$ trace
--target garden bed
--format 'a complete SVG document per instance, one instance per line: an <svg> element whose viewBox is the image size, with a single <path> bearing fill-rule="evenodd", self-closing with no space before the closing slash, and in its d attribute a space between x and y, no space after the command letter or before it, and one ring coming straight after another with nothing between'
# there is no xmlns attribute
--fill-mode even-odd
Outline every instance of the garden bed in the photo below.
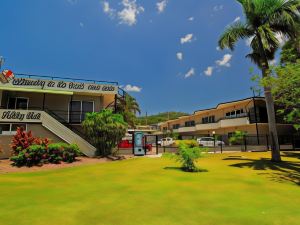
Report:
<svg viewBox="0 0 300 225"><path fill-rule="evenodd" d="M21 172L25 172L42 171L56 169L71 167L73 167L83 165L92 164L103 163L113 161L112 159L106 158L94 158L82 157L78 157L76 161L72 163L67 163L63 162L59 164L43 164L42 166L24 167L18 167L12 166L12 162L8 159L6 159L0 160L0 174L10 173ZM125 157L128 158L129 156Z"/></svg>

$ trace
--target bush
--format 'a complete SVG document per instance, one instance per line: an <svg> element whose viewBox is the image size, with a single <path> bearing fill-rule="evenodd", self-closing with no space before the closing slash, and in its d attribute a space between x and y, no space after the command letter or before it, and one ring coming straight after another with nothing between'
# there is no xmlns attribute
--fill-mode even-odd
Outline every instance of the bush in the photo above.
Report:
<svg viewBox="0 0 300 225"><path fill-rule="evenodd" d="M18 155L22 150L26 149L35 143L35 139L33 136L31 131L26 132L24 129L24 127L18 127L16 133L13 138L11 143L11 147L13 151L13 155Z"/></svg>
<svg viewBox="0 0 300 225"><path fill-rule="evenodd" d="M77 145L75 144L67 145L69 144L63 143L56 143L54 144L50 144L48 147L49 157L49 161L50 159L51 163L58 163L61 161L67 162L70 163L74 162L76 159L76 157L80 155L80 151Z"/></svg>
<svg viewBox="0 0 300 225"><path fill-rule="evenodd" d="M20 167L22 166L26 166L31 167L29 166L39 165L43 164L46 159L45 158L46 151L44 146L40 145L33 145L19 152L19 154L12 157L11 156L11 161L13 161L13 165Z"/></svg>
<svg viewBox="0 0 300 225"><path fill-rule="evenodd" d="M206 152L206 149L198 147L193 146L193 142L191 145L184 144L186 143L181 143L179 146L179 150L177 154L173 155L166 154L172 158L176 158L174 159L182 164L182 166L181 167L183 171L190 172L197 172L202 171L204 170L200 170L196 165L196 160L202 157L204 152Z"/></svg>
<svg viewBox="0 0 300 225"><path fill-rule="evenodd" d="M229 143L234 145L238 145L242 143L243 140L247 133L242 131L235 131L231 137L229 139Z"/></svg>
<svg viewBox="0 0 300 225"><path fill-rule="evenodd" d="M31 167L37 165L42 165L45 163L49 163L58 164L63 161L66 162L71 163L75 161L76 157L80 155L80 151L77 145L73 144L70 145L65 143L53 143L55 144L43 145L32 145L27 148L22 150L17 154L11 157L10 160L13 161L13 165L18 167L25 166Z"/></svg>
<svg viewBox="0 0 300 225"><path fill-rule="evenodd" d="M66 162L71 163L75 161L77 156L81 155L79 148L75 143L70 145L65 143L54 143L50 144L50 140L47 138L43 139L41 138L34 138L31 132L32 131L26 132L23 127L19 127L15 136L13 137L11 146L13 151L13 156L9 159L13 161L13 165L20 167L21 166L28 166L41 165L45 163L54 163L56 164L62 161Z"/></svg>
<svg viewBox="0 0 300 225"><path fill-rule="evenodd" d="M199 145L196 140L176 140L175 143L176 146L178 147L183 144L188 146L189 147L195 147L199 146Z"/></svg>
<svg viewBox="0 0 300 225"><path fill-rule="evenodd" d="M124 120L123 116L120 114L115 114L110 110L104 110L100 112L87 113L85 119L82 124L85 132L94 146L96 146L98 151L97 154L103 156L107 156L112 154L112 149L115 148L125 135L127 130L128 124Z"/></svg>

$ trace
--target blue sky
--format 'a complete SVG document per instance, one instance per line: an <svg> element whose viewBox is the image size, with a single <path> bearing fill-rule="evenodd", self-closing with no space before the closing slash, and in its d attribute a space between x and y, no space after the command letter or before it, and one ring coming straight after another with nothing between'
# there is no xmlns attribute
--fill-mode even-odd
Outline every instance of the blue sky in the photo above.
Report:
<svg viewBox="0 0 300 225"><path fill-rule="evenodd" d="M235 20L243 19L242 10L239 4L234 0L131 0L25 0L2 0L0 4L2 18L0 22L1 31L0 54L5 57L6 61L4 68L8 68L17 73L26 73L61 76L79 78L115 81L127 88L133 96L137 98L143 111L149 114L167 111L178 111L191 112L195 110L214 106L220 102L235 100L251 96L250 86L253 85L249 68L254 67L245 56L250 50L245 41L240 41L234 52L217 50L217 41L224 28Z"/></svg>

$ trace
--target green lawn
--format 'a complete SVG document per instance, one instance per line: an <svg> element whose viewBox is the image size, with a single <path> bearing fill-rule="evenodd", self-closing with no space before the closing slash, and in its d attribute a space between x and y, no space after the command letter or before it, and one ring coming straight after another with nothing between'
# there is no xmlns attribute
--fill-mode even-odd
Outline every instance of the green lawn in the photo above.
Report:
<svg viewBox="0 0 300 225"><path fill-rule="evenodd" d="M239 153L237 154L210 155L199 161L199 165L209 172L195 173L186 173L177 169L178 164L168 159L154 158L141 158L109 163L81 166L40 172L20 173L0 175L0 224L23 225L47 224L60 225L78 224L95 225L169 225L248 224L272 224L285 225L300 224L300 155L291 153L283 159L288 162L273 165L263 158L269 158L270 153Z"/></svg>

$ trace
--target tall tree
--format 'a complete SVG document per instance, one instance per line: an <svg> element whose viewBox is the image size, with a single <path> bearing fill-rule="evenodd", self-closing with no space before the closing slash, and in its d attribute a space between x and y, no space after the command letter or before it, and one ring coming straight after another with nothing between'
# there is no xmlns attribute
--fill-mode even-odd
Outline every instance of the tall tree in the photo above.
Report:
<svg viewBox="0 0 300 225"><path fill-rule="evenodd" d="M117 112L123 115L124 119L131 127L135 127L136 121L137 120L136 115L138 112L140 115L141 111L139 105L135 98L127 94L126 94L124 98L118 98L117 103Z"/></svg>
<svg viewBox="0 0 300 225"><path fill-rule="evenodd" d="M281 56L280 62L282 66L283 66L288 63L296 63L299 58L300 60L300 24L297 24L297 28L298 34L297 32L297 37L290 40L285 43L280 54Z"/></svg>
<svg viewBox="0 0 300 225"><path fill-rule="evenodd" d="M278 49L280 44L277 35L281 35L291 39L295 38L297 35L297 29L295 24L300 22L299 13L300 5L299 0L237 0L242 6L246 19L245 23L237 22L227 28L218 41L220 49L229 48L233 50L238 40L243 39L251 39L251 45L253 52L248 55L259 67L262 72L262 77L266 77L270 76L269 61L274 58L275 51ZM277 162L281 161L280 151L276 126L276 120L275 115L274 102L270 86L265 86L264 91L268 115L269 128L269 132L272 138L272 160Z"/></svg>

